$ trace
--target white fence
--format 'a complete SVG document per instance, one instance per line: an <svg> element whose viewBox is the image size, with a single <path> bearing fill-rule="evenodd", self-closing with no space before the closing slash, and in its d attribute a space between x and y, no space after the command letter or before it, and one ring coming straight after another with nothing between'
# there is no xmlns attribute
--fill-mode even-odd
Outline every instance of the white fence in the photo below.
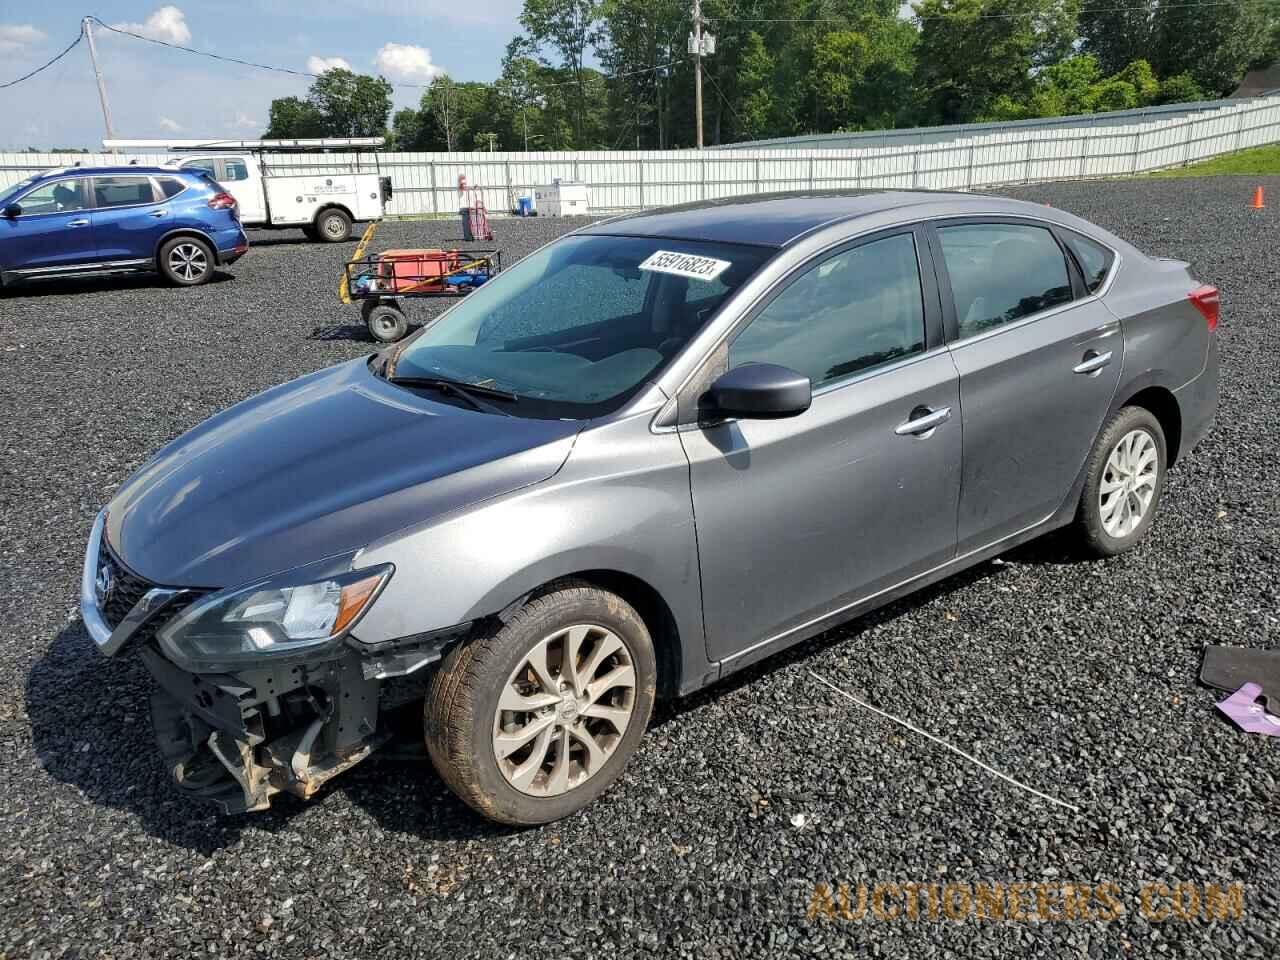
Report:
<svg viewBox="0 0 1280 960"><path fill-rule="evenodd" d="M491 210L513 209L516 198L559 177L586 182L593 210L624 210L753 193L872 188L962 190L1013 183L1122 176L1184 164L1246 148L1280 141L1280 95L1276 96L1224 101L1182 114L1129 112L1077 118L1046 127L1006 126L957 127L951 137L937 127L913 139L908 130L860 140L860 146L831 149L762 147L668 151L591 151L524 153L385 153L376 156L377 168L392 177L395 194L387 210L392 215L451 213L458 208L457 179L464 173ZM119 155L0 153L0 188L36 172L78 161L86 166L125 162ZM373 168L373 156L277 154L267 159L272 170L324 173ZM135 155L139 163L159 163L163 155Z"/></svg>

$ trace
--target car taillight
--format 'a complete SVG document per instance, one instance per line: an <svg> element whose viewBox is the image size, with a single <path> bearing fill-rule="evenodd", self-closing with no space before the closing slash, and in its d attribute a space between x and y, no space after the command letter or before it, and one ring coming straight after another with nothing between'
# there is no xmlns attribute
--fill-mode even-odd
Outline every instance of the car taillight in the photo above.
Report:
<svg viewBox="0 0 1280 960"><path fill-rule="evenodd" d="M233 196L225 192L219 192L210 198L207 205L212 209L227 209L234 208L237 202Z"/></svg>
<svg viewBox="0 0 1280 960"><path fill-rule="evenodd" d="M1204 317L1209 331L1215 331L1218 323L1220 310L1220 301L1218 289L1211 285L1203 285L1189 292L1188 296L1191 301Z"/></svg>

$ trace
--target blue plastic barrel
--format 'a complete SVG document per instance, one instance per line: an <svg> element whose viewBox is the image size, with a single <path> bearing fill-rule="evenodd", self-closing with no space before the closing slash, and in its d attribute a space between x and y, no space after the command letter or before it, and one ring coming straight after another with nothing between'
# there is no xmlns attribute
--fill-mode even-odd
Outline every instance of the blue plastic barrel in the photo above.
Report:
<svg viewBox="0 0 1280 960"><path fill-rule="evenodd" d="M532 199L527 196L522 196L517 199L517 214L522 217L528 217L532 215Z"/></svg>

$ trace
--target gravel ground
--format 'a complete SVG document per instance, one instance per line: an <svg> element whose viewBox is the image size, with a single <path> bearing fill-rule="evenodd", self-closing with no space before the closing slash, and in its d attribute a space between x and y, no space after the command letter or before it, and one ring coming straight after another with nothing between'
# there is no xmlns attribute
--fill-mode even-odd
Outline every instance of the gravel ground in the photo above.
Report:
<svg viewBox="0 0 1280 960"><path fill-rule="evenodd" d="M1223 401L1216 430L1171 476L1161 516L1141 548L1111 562L1073 563L1053 538L966 573L789 652L686 701L664 707L620 784L581 816L537 830L511 831L482 822L447 792L420 753L408 748L378 756L340 778L313 804L283 800L268 814L226 818L174 796L151 744L141 665L103 660L92 650L75 608L83 546L94 512L153 449L227 405L276 383L373 349L354 310L335 301L340 263L355 245L318 246L288 234L257 234L250 254L209 287L177 292L148 279L58 284L0 297L0 397L4 405L0 467L0 614L9 634L0 647L0 834L0 957L249 956L334 957L619 955L658 947L671 956L1275 956L1280 928L1276 743L1215 720L1212 694L1194 683L1205 642L1277 647L1280 474L1271 438L1279 421L1280 218L1245 210L1252 178L1045 185L1012 192L1082 214L1159 254L1186 259L1223 293ZM815 884L1045 882L1053 892L1044 916L1061 915L1060 884L1114 884L1114 920L974 919L805 917ZM1244 917L1220 922L1144 917L1144 883L1244 883ZM927 741L866 713L814 682L810 670L1081 809L1077 814L1027 795ZM509 262L571 224L542 219L494 224ZM385 224L373 247L428 245L457 234L453 223Z"/></svg>

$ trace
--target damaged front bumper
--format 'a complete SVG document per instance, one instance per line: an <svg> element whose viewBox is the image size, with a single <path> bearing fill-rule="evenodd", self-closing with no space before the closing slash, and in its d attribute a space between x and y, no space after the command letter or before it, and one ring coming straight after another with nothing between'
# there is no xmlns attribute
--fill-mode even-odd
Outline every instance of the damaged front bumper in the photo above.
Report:
<svg viewBox="0 0 1280 960"><path fill-rule="evenodd" d="M177 785L185 792L217 802L228 813L268 809L272 796L283 791L308 800L326 782L365 758L390 737L379 725L381 679L364 678L360 656L350 650L342 659L316 665L294 664L227 675L196 676L170 663L153 644L138 651L158 685L151 698L151 713L158 746Z"/></svg>
<svg viewBox="0 0 1280 960"><path fill-rule="evenodd" d="M178 787L188 795L216 802L228 813L268 810L272 796L285 792L309 800L324 783L363 760L390 738L384 712L423 696L422 668L439 660L448 646L469 634L470 624L369 646L350 635L338 646L309 657L264 662L226 673L191 673L166 657L155 637L158 630L208 591L160 587L129 571L103 539L104 517L100 515L91 535L86 556L81 601L82 616L90 636L105 656L137 653L157 683L150 701L153 727L160 751Z"/></svg>

